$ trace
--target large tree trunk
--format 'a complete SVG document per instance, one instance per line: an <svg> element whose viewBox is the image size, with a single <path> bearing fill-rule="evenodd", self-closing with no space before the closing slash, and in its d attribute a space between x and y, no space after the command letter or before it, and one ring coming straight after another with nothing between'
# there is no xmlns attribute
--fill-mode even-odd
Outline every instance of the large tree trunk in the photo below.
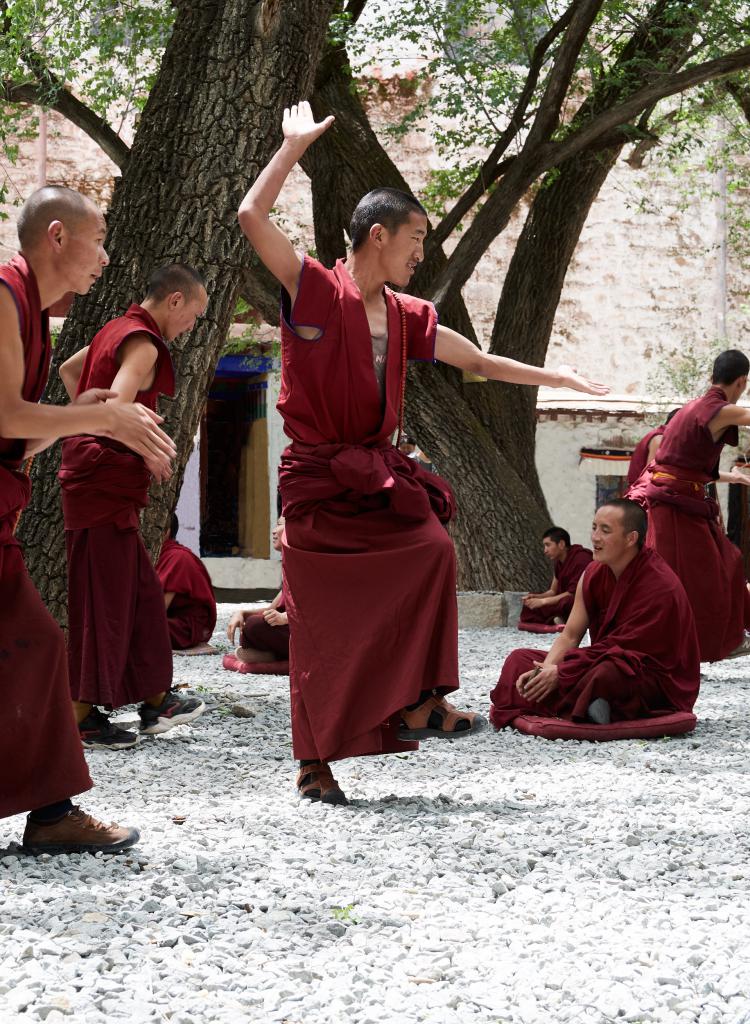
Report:
<svg viewBox="0 0 750 1024"><path fill-rule="evenodd" d="M154 267L177 260L194 264L206 274L210 301L207 314L192 333L173 346L178 373L177 396L166 407L166 428L176 441L179 454L174 476L168 484L152 488L152 502L145 515L144 530L151 552L157 550L178 490L213 374L231 320L239 288L252 270L251 252L238 227L236 212L243 193L279 144L282 109L310 91L334 0L298 0L292 5L273 0L202 0L179 4L174 28L156 81L142 115L130 157L116 186L109 215L108 249L112 263L101 284L76 303L55 350L55 366L88 341L100 326L143 295L146 278ZM38 458L34 466L34 499L19 528L30 570L53 614L62 622L66 616L66 584L63 528L56 475L59 465L59 445ZM53 373L47 397L57 403L65 397L57 375Z"/></svg>

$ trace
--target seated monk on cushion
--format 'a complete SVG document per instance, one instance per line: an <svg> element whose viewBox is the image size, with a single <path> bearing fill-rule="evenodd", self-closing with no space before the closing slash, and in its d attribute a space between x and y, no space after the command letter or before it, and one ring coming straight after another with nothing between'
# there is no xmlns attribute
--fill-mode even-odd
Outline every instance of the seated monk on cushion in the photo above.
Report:
<svg viewBox="0 0 750 1024"><path fill-rule="evenodd" d="M535 714L603 724L679 711L691 711L699 691L699 651L695 623L688 598L677 576L655 550L644 547L648 519L640 506L628 499L616 499L597 509L592 529L593 563L580 579L569 620L549 651L517 650L506 659L498 683L491 695L491 720L497 729L508 725L521 714ZM590 647L578 647L588 628L591 638Z"/></svg>
<svg viewBox="0 0 750 1024"><path fill-rule="evenodd" d="M179 525L177 514L172 514L169 529L155 568L163 589L172 650L184 650L206 643L210 640L216 625L217 609L210 576L202 562L191 550L176 541Z"/></svg>
<svg viewBox="0 0 750 1024"><path fill-rule="evenodd" d="M524 598L520 621L524 624L561 624L566 621L572 609L577 585L582 574L592 559L592 551L577 544L572 546L569 533L564 529L552 526L545 532L542 539L544 554L553 563L553 578L548 590L542 593L530 593Z"/></svg>
<svg viewBox="0 0 750 1024"><path fill-rule="evenodd" d="M283 594L280 590L270 605L264 611L254 612L239 610L230 619L227 631L228 639L234 644L236 631L240 631L240 645L235 652L236 659L249 663L257 663L289 660L289 629ZM274 550L281 551L284 526L284 517L280 517L272 533Z"/></svg>

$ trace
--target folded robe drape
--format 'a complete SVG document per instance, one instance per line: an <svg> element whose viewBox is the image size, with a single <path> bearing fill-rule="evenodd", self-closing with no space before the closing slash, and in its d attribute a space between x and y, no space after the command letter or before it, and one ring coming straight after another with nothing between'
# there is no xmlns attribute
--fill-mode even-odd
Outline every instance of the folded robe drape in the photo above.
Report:
<svg viewBox="0 0 750 1024"><path fill-rule="evenodd" d="M60 475L68 557L69 618L68 644L70 685L73 699L94 704L108 704L117 707L147 698L170 688L172 680L172 652L161 585L139 534L139 511L148 504L149 473L141 457L116 442L102 438L84 435L64 440ZM147 334L158 350L154 383L149 389L138 393L135 399L155 411L158 394L174 394L174 373L169 352L151 315L139 305L131 305L125 315L106 324L91 341L77 392L95 387L110 388L119 369L118 352L121 345L135 334Z"/></svg>
<svg viewBox="0 0 750 1024"><path fill-rule="evenodd" d="M170 538L164 541L155 569L164 592L175 595L167 611L168 626L173 649L185 649L209 641L216 625L217 609L210 577L201 560L187 547Z"/></svg>
<svg viewBox="0 0 750 1024"><path fill-rule="evenodd" d="M689 601L678 578L657 552L645 546L617 580L607 565L593 563L583 576L582 595L589 618L590 646L573 649L566 654L558 666L558 689L543 703L528 701L519 694L515 684L520 675L546 656L546 651L516 651L505 662L497 685L491 694L491 721L500 729L523 712L585 720L588 702L604 693L613 705L613 717L636 718L669 710L692 711L699 689L700 674L698 641ZM592 683L604 688L600 693L592 688Z"/></svg>
<svg viewBox="0 0 750 1024"><path fill-rule="evenodd" d="M718 503L706 494L706 484L718 478L719 457L725 444L736 446L738 442L737 427L729 427L718 442L714 441L708 426L711 420L728 402L722 389L714 385L706 394L683 407L667 425L656 458L627 494L647 509L649 520L647 544L657 550L678 575L685 589L694 614L703 662L721 660L742 642L745 628L750 627L750 610L741 553L726 536L720 521Z"/></svg>
<svg viewBox="0 0 750 1024"><path fill-rule="evenodd" d="M283 566L290 631L290 676L294 757L333 760L349 756L412 749L417 745L397 740L399 710L417 700L421 690L439 687L446 692L458 688L455 559L452 542L441 524L454 514L451 488L437 476L423 470L389 443L397 424L403 352L400 314L394 295L386 290L388 333L384 402L374 372L369 324L358 289L341 260L333 271L306 257L293 310L285 296L282 302L282 387L278 406L293 444L283 454L279 479L285 518ZM436 317L433 305L404 294L406 358L433 360ZM304 340L294 328L302 325L317 329L317 340Z"/></svg>
<svg viewBox="0 0 750 1024"><path fill-rule="evenodd" d="M554 604L534 609L522 607L520 622L530 624L551 624L556 617L566 620L572 608L579 579L593 558L591 550L576 544L569 547L565 562L555 561L554 574L558 584L558 594L569 596L558 599Z"/></svg>
<svg viewBox="0 0 750 1024"><path fill-rule="evenodd" d="M0 695L3 709L0 719L0 818L57 802L90 789L92 785L71 708L64 637L61 630L44 605L27 572L20 548L13 534L17 518L28 503L31 491L29 479L19 471L26 441L0 438ZM39 400L47 380L51 350L47 314L41 310L38 288L33 271L21 255L0 268L0 283L11 291L18 312L24 359L24 376L21 393L27 402Z"/></svg>

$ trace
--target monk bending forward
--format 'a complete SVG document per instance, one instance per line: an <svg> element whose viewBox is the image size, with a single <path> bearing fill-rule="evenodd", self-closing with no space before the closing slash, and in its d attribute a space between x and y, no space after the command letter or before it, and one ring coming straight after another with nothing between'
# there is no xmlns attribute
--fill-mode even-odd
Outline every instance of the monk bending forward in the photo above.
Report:
<svg viewBox="0 0 750 1024"><path fill-rule="evenodd" d="M353 253L330 270L307 256L302 259L269 216L287 176L310 144L334 122L332 116L316 124L306 102L284 112L284 143L251 188L238 211L241 227L260 257L282 285L282 386L278 407L291 443L282 457L280 484L286 527L282 558L289 624L293 749L301 763L297 783L301 795L331 803L346 803L327 762L348 757L414 749L421 738L466 736L484 723L475 715L453 709L444 696L458 687L454 546L442 525L454 515L453 495L447 483L398 451L390 441L397 427L406 360L440 360L490 378L535 385L566 386L591 393L606 392L566 367L555 372L484 354L467 339L438 324L433 304L386 288L386 282L406 288L421 260L429 221L419 202L395 189L378 189L363 197L354 212L350 228Z"/></svg>
<svg viewBox="0 0 750 1024"><path fill-rule="evenodd" d="M700 674L697 633L687 594L676 575L654 549L644 547L647 526L646 515L637 503L620 498L598 508L592 530L593 562L579 582L572 611L564 629L549 651L517 650L506 659L497 685L491 694L491 722L499 730L524 713L556 716L575 721L592 721L599 724L651 716L675 710L691 711L698 695ZM588 628L592 645L581 649L579 645Z"/></svg>

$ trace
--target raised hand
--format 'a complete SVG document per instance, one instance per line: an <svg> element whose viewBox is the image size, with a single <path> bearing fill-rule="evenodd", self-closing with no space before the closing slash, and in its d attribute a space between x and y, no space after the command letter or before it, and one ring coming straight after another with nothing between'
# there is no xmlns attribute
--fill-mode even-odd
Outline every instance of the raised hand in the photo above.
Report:
<svg viewBox="0 0 750 1024"><path fill-rule="evenodd" d="M558 368L557 373L561 380L560 386L570 388L573 390L596 396L602 396L608 394L611 390L609 386L592 381L578 373L576 369L568 365L563 365Z"/></svg>
<svg viewBox="0 0 750 1024"><path fill-rule="evenodd" d="M282 129L285 140L304 151L321 135L330 127L334 120L334 116L329 116L321 122L315 122L309 102L303 101L298 104L284 110Z"/></svg>

